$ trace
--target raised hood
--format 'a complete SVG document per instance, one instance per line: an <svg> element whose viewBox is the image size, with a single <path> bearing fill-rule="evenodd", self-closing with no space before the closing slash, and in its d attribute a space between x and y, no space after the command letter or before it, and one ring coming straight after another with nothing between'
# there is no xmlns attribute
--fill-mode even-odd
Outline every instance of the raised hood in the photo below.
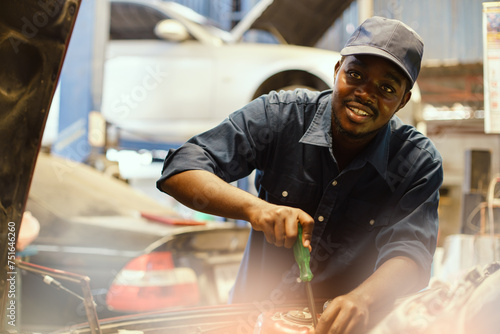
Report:
<svg viewBox="0 0 500 334"><path fill-rule="evenodd" d="M296 45L313 47L331 26L334 22L354 0L261 0L234 28L231 33L235 40L240 39L245 32L251 29L264 30L271 33L284 43Z"/></svg>
<svg viewBox="0 0 500 334"><path fill-rule="evenodd" d="M7 280L9 274L15 271L9 262L14 252L14 244L13 239L17 237L26 202L35 164L41 143L42 135L50 106L81 0L18 0L14 1L3 1L0 13L0 187L0 301L0 329L4 328L8 287Z"/></svg>

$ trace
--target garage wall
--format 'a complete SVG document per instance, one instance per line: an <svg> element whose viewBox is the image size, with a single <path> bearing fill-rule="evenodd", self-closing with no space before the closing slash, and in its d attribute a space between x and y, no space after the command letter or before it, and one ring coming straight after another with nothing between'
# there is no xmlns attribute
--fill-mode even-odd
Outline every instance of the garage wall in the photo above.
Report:
<svg viewBox="0 0 500 334"><path fill-rule="evenodd" d="M444 176L443 189L445 189L441 198L439 211L440 221L440 241L442 242L447 235L461 233L462 223L462 211L464 187L463 183L465 178L466 154L467 150L489 150L491 153L491 176L500 173L500 135L489 135L478 132L473 133L466 130L458 131L452 123L447 126L442 127L440 131L429 135L430 139L433 141L443 158Z"/></svg>
<svg viewBox="0 0 500 334"><path fill-rule="evenodd" d="M482 4L485 0L422 0L418 1L410 0L373 0L373 7L374 15L402 20L413 28L421 35L425 42L424 61L442 62L452 60L462 63L471 63L482 62ZM358 25L357 2L355 1L336 22L318 45L319 47L337 51L341 49L354 27Z"/></svg>
<svg viewBox="0 0 500 334"><path fill-rule="evenodd" d="M424 60L443 60L452 59L462 63L482 62L482 4L485 0L421 0L417 1L409 0L374 0L374 13L381 16L400 19L410 25L421 35L425 42Z"/></svg>

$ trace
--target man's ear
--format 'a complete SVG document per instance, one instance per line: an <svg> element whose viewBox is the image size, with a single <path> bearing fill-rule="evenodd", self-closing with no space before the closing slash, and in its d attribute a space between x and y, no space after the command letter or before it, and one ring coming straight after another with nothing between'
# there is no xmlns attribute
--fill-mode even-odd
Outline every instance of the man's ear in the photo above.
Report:
<svg viewBox="0 0 500 334"><path fill-rule="evenodd" d="M334 78L333 82L335 85L336 81L338 72L341 66L341 62L340 60L336 63L334 73Z"/></svg>
<svg viewBox="0 0 500 334"><path fill-rule="evenodd" d="M406 92L402 99L402 100L396 112L403 108L408 102L410 100L411 96L411 91L407 91L409 92Z"/></svg>

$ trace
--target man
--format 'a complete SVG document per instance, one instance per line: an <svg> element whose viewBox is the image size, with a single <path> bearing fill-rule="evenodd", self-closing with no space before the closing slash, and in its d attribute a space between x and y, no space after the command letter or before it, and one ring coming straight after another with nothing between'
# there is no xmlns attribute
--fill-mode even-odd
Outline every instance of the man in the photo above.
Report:
<svg viewBox="0 0 500 334"><path fill-rule="evenodd" d="M251 222L252 230L232 295L233 302L250 302L266 300L276 304L304 298L303 287L296 280L298 273L291 248L296 239L298 222L303 226L303 245L311 250L312 285L316 299L332 299L319 320L315 333L362 333L375 322L377 310L389 306L397 298L425 287L428 282L437 236L438 190L442 182L442 160L431 141L410 126L405 125L394 114L410 100L412 87L419 73L423 49L421 38L410 28L396 20L374 17L365 21L353 34L341 52L342 58L335 66L334 85L332 91L314 92L304 90L273 92L259 98L232 114L217 127L193 138L180 148L169 152L158 187L189 207L212 214ZM255 169L258 198L228 184L249 174Z"/></svg>

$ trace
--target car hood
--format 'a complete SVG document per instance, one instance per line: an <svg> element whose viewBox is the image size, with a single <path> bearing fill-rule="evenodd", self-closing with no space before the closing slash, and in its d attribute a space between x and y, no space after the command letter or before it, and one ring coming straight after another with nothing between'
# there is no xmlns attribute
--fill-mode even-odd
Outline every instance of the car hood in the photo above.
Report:
<svg viewBox="0 0 500 334"><path fill-rule="evenodd" d="M0 300L3 306L7 300L6 282L8 270L8 256L14 253L13 237L20 229L21 218L24 210L48 112L58 80L62 65L81 0L24 0L3 2L0 14L0 60L3 65L0 70L0 189L0 263ZM0 315L0 328L3 328L6 307L1 306Z"/></svg>
<svg viewBox="0 0 500 334"><path fill-rule="evenodd" d="M262 0L254 6L246 16L235 26L231 32L234 39L237 40L241 38L245 32L252 29L268 31L274 35L280 40L285 43L313 47L331 26L337 18L341 16L344 10L349 7L353 0Z"/></svg>

